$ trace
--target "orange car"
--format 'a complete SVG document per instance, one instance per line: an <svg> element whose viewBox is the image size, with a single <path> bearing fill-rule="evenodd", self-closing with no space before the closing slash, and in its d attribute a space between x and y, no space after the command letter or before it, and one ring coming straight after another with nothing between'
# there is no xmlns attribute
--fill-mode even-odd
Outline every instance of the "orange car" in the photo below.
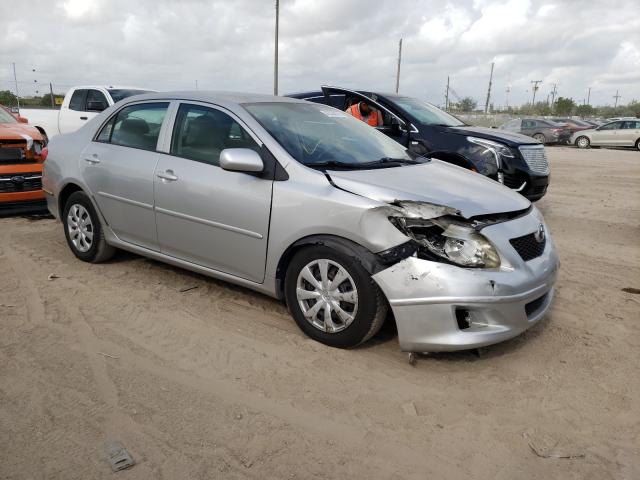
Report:
<svg viewBox="0 0 640 480"><path fill-rule="evenodd" d="M27 120L21 117L16 117L7 109L0 105L0 215L38 211L46 211L46 203L42 187L42 167L47 154L46 139L38 129L27 124Z"/></svg>

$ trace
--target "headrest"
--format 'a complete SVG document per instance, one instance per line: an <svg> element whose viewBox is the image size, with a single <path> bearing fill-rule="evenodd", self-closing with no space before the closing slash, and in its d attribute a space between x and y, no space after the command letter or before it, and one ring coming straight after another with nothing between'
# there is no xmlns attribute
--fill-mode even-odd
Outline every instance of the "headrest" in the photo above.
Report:
<svg viewBox="0 0 640 480"><path fill-rule="evenodd" d="M149 133L149 127L146 121L142 119L138 118L126 118L122 123L120 128L121 132L124 132L143 135Z"/></svg>

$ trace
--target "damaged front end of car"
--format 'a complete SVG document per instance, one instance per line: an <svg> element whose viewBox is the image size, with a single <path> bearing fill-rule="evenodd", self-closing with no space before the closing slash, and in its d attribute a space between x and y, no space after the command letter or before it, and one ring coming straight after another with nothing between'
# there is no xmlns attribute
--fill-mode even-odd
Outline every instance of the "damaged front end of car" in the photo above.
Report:
<svg viewBox="0 0 640 480"><path fill-rule="evenodd" d="M547 229L536 207L510 212L465 218L456 208L419 201L395 201L382 207L388 221L408 238L407 242L377 254L387 267L372 276L387 297L397 324L401 349L412 352L448 351L475 348L499 342L517 335L541 319L551 305L558 263L554 245L550 238L530 247L539 250L534 258L517 249L512 241Z"/></svg>

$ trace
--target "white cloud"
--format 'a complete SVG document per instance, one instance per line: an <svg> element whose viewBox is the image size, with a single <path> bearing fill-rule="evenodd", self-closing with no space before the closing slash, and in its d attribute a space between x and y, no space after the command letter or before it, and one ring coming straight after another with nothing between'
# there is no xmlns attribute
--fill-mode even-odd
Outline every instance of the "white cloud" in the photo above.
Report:
<svg viewBox="0 0 640 480"><path fill-rule="evenodd" d="M617 88L626 101L640 97L640 3L620 0L595 1L563 0L465 0L444 2L438 0L281 0L280 63L280 92L316 89L323 83L390 91L394 88L398 39L404 37L401 92L442 104L447 75L458 95L484 99L491 61L495 61L493 102L498 105L505 102L505 86L512 84L511 103L521 103L530 98L530 80L543 80L538 96L543 99L557 82L559 94L581 99L590 85L593 103L609 103ZM272 92L274 2L270 0L63 0L22 0L18 2L0 2L0 18L4 19L0 35L0 89L13 88L11 63L15 61L22 93L33 93L35 84L53 84L59 92L77 83L121 83L160 89L194 88L196 79L201 88ZM38 12L37 22L31 21L34 12Z"/></svg>

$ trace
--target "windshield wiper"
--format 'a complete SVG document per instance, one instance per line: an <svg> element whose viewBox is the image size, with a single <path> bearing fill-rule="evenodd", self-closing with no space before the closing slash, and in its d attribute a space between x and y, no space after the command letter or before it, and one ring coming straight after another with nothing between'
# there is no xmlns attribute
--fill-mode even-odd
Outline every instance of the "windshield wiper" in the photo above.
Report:
<svg viewBox="0 0 640 480"><path fill-rule="evenodd" d="M358 168L364 164L359 163L341 162L333 160L328 161L313 163L305 163L304 165L311 168L322 167L329 167L352 168Z"/></svg>

